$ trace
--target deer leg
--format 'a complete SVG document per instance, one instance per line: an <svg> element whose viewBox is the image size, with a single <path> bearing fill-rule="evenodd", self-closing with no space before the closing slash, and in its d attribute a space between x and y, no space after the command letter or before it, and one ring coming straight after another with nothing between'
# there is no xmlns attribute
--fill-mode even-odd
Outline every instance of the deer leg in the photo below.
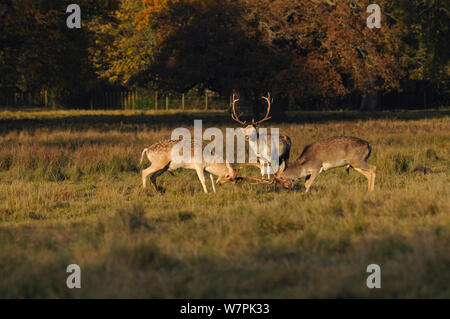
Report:
<svg viewBox="0 0 450 319"><path fill-rule="evenodd" d="M376 167L371 165L364 161L363 161L357 165L350 164L357 171L366 177L368 181L368 189L369 191L373 191L374 187Z"/></svg>
<svg viewBox="0 0 450 319"><path fill-rule="evenodd" d="M205 183L204 168L205 167L197 166L195 168L199 179L202 185L203 189L205 193L208 193L208 191Z"/></svg>
<svg viewBox="0 0 450 319"><path fill-rule="evenodd" d="M352 165L355 169L357 171L366 177L368 181L368 190L371 191L373 190L374 179L375 177L373 171L373 166L370 165L364 162L364 164L359 165L355 167L355 166Z"/></svg>
<svg viewBox="0 0 450 319"><path fill-rule="evenodd" d="M266 158L262 156L258 156L259 161L260 163L261 171L261 175L264 180L265 175L267 175L267 178L270 179L270 163Z"/></svg>
<svg viewBox="0 0 450 319"><path fill-rule="evenodd" d="M270 177L272 173L273 174L276 172L274 172L271 164L270 161L267 166L267 176L270 181Z"/></svg>
<svg viewBox="0 0 450 319"><path fill-rule="evenodd" d="M146 169L142 170L142 178L143 188L146 188L147 184L147 179L149 175L151 175L160 169L162 168L158 165L156 165L152 164L151 166Z"/></svg>
<svg viewBox="0 0 450 319"><path fill-rule="evenodd" d="M306 182L305 185L306 189L306 193L308 193L310 188L312 184L318 176L320 173L320 171L318 170L316 170L312 172L309 178Z"/></svg>
<svg viewBox="0 0 450 319"><path fill-rule="evenodd" d="M352 165L348 165L347 164L346 169L347 174L349 174L351 166Z"/></svg>
<svg viewBox="0 0 450 319"><path fill-rule="evenodd" d="M152 165L146 169L142 170L142 176L143 188L146 188L148 176L150 176L150 179L155 190L158 191L156 184L156 177L157 177L164 173L169 167L171 162L167 163L163 163L159 162L161 163L152 163Z"/></svg>
<svg viewBox="0 0 450 319"><path fill-rule="evenodd" d="M375 180L376 174L376 166L372 166L371 164L371 191L375 190L374 189Z"/></svg>
<svg viewBox="0 0 450 319"><path fill-rule="evenodd" d="M359 168L354 167L355 170L363 175L367 178L368 182L368 189L370 192L371 188L371 173Z"/></svg>
<svg viewBox="0 0 450 319"><path fill-rule="evenodd" d="M367 170L364 172L367 174L368 182L368 190L373 192L374 188L376 173L376 167L371 165L367 164Z"/></svg>
<svg viewBox="0 0 450 319"><path fill-rule="evenodd" d="M264 180L267 176L267 179L270 179L270 174L269 167L265 164L264 163L261 167L261 175Z"/></svg>
<svg viewBox="0 0 450 319"><path fill-rule="evenodd" d="M360 169L364 171L368 180L368 190L373 192L374 188L376 173L376 166L371 165L364 161L362 165L360 165Z"/></svg>
<svg viewBox="0 0 450 319"><path fill-rule="evenodd" d="M167 171L168 173L173 176L177 176L172 172L174 171L168 170Z"/></svg>
<svg viewBox="0 0 450 319"><path fill-rule="evenodd" d="M150 176L150 180L155 191L158 193L160 192L156 183L157 174L155 173Z"/></svg>
<svg viewBox="0 0 450 319"><path fill-rule="evenodd" d="M151 175L150 179L154 188L156 192L161 192L158 188L157 184L156 183L156 178L158 177L168 170L168 166L170 165L168 165L162 169L158 171L157 171Z"/></svg>
<svg viewBox="0 0 450 319"><path fill-rule="evenodd" d="M263 179L264 179L265 171L265 166L264 162L260 159L259 158L260 168L260 172Z"/></svg>
<svg viewBox="0 0 450 319"><path fill-rule="evenodd" d="M209 179L210 178L214 194L215 193L216 193L215 185L213 177L211 173L207 172L205 172L207 176L208 175L209 175Z"/></svg>

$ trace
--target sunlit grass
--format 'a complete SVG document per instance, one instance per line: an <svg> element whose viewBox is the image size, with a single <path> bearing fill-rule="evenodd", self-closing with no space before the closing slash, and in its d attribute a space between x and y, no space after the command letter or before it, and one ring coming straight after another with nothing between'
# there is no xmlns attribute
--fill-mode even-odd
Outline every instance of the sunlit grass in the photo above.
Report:
<svg viewBox="0 0 450 319"><path fill-rule="evenodd" d="M68 117L92 116L91 111L45 112L47 118L56 117L62 122L50 128L38 115L24 112L19 114L0 113L2 119L8 118L9 129L0 136L0 297L266 297L270 298L337 297L450 297L450 228L449 175L450 125L448 116L424 119L388 119L287 123L276 125L293 140L292 161L298 156L305 145L321 138L339 135L353 135L370 141L374 150L368 162L378 167L375 191L368 194L365 178L353 170L348 176L343 168L321 174L308 195L304 193L303 180L291 191L241 183L219 187L217 194L204 194L194 171L177 171L176 176L164 175L158 181L166 190L164 195L142 190L138 162L142 148L169 136L172 129L181 125L176 122L156 128L133 121L133 128L123 129L122 113L111 113L108 129L65 126ZM382 269L382 289L370 290L365 285L367 264L378 263ZM68 289L65 284L67 264L78 263L82 270L82 289ZM13 128L14 120L38 120L31 130L26 126ZM256 169L248 168L242 174L257 174Z"/></svg>

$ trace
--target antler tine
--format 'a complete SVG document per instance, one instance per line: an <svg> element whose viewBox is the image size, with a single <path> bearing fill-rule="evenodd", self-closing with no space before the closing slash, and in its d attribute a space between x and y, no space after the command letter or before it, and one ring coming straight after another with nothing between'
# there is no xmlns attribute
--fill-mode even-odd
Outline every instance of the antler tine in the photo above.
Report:
<svg viewBox="0 0 450 319"><path fill-rule="evenodd" d="M253 180L257 182L255 183L250 183L253 184L262 184L271 185L277 182L276 181L274 178L272 181L267 181L263 179L255 177L249 177L243 176L242 179L247 180ZM241 167L248 166L254 166L260 168L261 168L261 164L255 163L245 163L241 165L240 165L238 169L239 170L243 168Z"/></svg>
<svg viewBox="0 0 450 319"><path fill-rule="evenodd" d="M232 99L232 119L240 124L244 126L246 123L246 121L241 121L237 115L235 109L235 104L240 100L235 98L235 94L233 94Z"/></svg>
<svg viewBox="0 0 450 319"><path fill-rule="evenodd" d="M255 183L250 183L253 184L262 184L271 185L275 183L275 179L271 180L273 181L268 181L260 178L254 177L247 177L243 176L242 179L247 180L253 180L257 182Z"/></svg>
<svg viewBox="0 0 450 319"><path fill-rule="evenodd" d="M263 119L260 120L256 122L252 121L253 126L254 125L258 125L265 121L269 120L272 117L269 117L271 106L272 100L270 94L270 92L268 92L268 96L267 97L263 96L262 98L267 101L268 105L267 111L266 114Z"/></svg>

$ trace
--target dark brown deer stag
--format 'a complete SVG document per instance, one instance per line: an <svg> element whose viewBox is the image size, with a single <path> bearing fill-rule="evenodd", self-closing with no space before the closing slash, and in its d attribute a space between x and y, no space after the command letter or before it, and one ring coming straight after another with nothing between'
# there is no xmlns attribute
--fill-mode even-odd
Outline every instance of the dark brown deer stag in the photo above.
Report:
<svg viewBox="0 0 450 319"><path fill-rule="evenodd" d="M293 189L293 182L303 177L307 177L305 185L307 192L320 173L329 169L347 166L353 168L367 178L368 182L368 190L373 192L375 183L376 167L367 163L367 160L371 153L371 147L370 143L361 139L354 137L340 136L342 137L333 137L313 143L305 147L302 153L296 161L291 164L287 169L284 164L281 164L271 183L263 180L258 180L259 183L270 184L275 183L289 189Z"/></svg>

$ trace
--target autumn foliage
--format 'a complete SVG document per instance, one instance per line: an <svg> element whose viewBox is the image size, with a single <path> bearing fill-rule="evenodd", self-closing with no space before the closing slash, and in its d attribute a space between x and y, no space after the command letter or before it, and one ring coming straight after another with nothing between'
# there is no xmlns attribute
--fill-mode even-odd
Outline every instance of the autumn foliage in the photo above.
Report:
<svg viewBox="0 0 450 319"><path fill-rule="evenodd" d="M270 90L276 98L276 105L293 105L311 108L340 105L345 99L360 99L377 92L386 92L398 88L401 81L416 80L425 81L448 96L448 80L450 76L449 46L445 36L448 32L449 3L445 2L422 0L377 0L382 9L382 27L371 29L366 26L368 0L127 0L77 1L82 8L82 29L75 31L65 28L65 9L70 0L9 0L1 6L0 39L3 45L0 51L1 85L27 91L49 90L55 96L68 95L67 100L107 83L126 86L138 86L163 91L185 92L194 87L207 88L226 96L235 90L239 92L247 105L257 105L261 95Z"/></svg>
<svg viewBox="0 0 450 319"><path fill-rule="evenodd" d="M368 1L353 1L261 0L142 0L142 9L135 15L134 24L139 32L154 31L154 59L147 70L141 70L128 79L152 81L159 86L186 89L199 83L225 94L237 89L251 99L270 88L277 96L292 100L341 97L354 93L364 95L372 91L397 87L399 78L398 59L398 30L385 23L381 30L367 28L366 23Z"/></svg>

